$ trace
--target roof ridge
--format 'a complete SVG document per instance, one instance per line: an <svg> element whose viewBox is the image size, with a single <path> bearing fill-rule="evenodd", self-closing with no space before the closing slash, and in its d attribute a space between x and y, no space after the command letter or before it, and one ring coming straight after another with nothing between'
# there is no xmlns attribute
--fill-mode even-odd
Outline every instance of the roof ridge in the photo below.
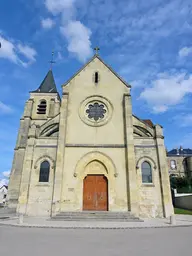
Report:
<svg viewBox="0 0 192 256"><path fill-rule="evenodd" d="M97 54L96 54L87 62L85 62L87 63L83 65L74 75L63 84L62 87L65 86L75 77L85 68L96 58L97 58L112 72L117 78L121 80L121 82L125 84L128 88L131 88L131 85L130 85L123 80L109 65L105 63L103 59Z"/></svg>

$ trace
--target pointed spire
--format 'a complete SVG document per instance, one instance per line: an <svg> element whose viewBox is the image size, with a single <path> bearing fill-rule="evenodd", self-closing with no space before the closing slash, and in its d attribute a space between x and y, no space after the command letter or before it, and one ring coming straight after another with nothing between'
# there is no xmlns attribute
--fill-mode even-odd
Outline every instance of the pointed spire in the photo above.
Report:
<svg viewBox="0 0 192 256"><path fill-rule="evenodd" d="M41 84L37 90L31 92L42 93L57 93L57 90L53 75L52 70L49 70L49 71Z"/></svg>

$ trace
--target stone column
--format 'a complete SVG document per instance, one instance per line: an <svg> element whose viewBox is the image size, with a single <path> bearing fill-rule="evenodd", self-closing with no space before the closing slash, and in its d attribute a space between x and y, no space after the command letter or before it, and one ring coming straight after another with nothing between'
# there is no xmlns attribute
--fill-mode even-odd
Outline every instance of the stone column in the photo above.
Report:
<svg viewBox="0 0 192 256"><path fill-rule="evenodd" d="M33 157L35 142L35 125L33 125L33 126L29 132L29 137L25 153L24 163L23 165L21 181L20 189L19 198L17 209L17 212L21 214L27 214L27 209L29 194L30 182L31 178L31 174L33 163Z"/></svg>
<svg viewBox="0 0 192 256"><path fill-rule="evenodd" d="M160 177L161 191L162 195L162 199L163 207L164 217L168 217L172 215L173 215L173 209L171 193L169 176L168 171L168 166L167 161L166 152L164 144L164 140L162 128L160 125L156 125L155 128L156 134L156 138L157 152L159 165Z"/></svg>
<svg viewBox="0 0 192 256"><path fill-rule="evenodd" d="M12 165L11 173L9 181L8 192L7 198L8 202L8 208L11 208L16 210L18 202L20 186L22 173L23 164L25 153L25 148L18 148L20 149L15 149L13 162Z"/></svg>
<svg viewBox="0 0 192 256"><path fill-rule="evenodd" d="M53 216L60 212L61 196L63 179L64 171L64 160L65 152L66 132L67 125L68 105L68 93L64 93L62 99L60 115L59 133L58 140L57 154L56 161L56 165L54 182L53 193L52 211L51 215Z"/></svg>
<svg viewBox="0 0 192 256"><path fill-rule="evenodd" d="M55 99L51 99L50 102L49 110L49 114L48 117L50 118L54 117L55 112L54 114L55 103Z"/></svg>
<svg viewBox="0 0 192 256"><path fill-rule="evenodd" d="M128 201L129 209L135 216L139 216L138 207L138 189L136 171L136 164L134 146L133 130L132 109L131 96L130 94L126 94L125 96L124 94L124 126L125 134L126 154L126 159L127 179L127 187Z"/></svg>
<svg viewBox="0 0 192 256"><path fill-rule="evenodd" d="M54 108L55 106L54 111L54 112L55 117L58 113L59 115L60 109L60 101L58 100L56 101L55 102Z"/></svg>
<svg viewBox="0 0 192 256"><path fill-rule="evenodd" d="M20 121L20 127L18 133L15 150L14 155L9 183L8 196L7 195L8 201L8 207L11 208L17 208L18 201L20 188L22 172L25 154L28 138L28 134L31 121L30 117L31 117L33 105L33 100L29 99L26 103L25 107L24 114Z"/></svg>
<svg viewBox="0 0 192 256"><path fill-rule="evenodd" d="M32 116L33 104L34 103L33 99L29 99L26 103L23 117L25 118L26 117L31 117Z"/></svg>

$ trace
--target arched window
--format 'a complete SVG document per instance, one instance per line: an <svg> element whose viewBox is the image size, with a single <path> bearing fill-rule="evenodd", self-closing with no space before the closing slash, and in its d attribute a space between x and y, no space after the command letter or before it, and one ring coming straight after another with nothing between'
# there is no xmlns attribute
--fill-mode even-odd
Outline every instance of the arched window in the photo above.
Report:
<svg viewBox="0 0 192 256"><path fill-rule="evenodd" d="M45 100L41 100L40 103L37 108L37 114L46 114L46 110L47 104Z"/></svg>
<svg viewBox="0 0 192 256"><path fill-rule="evenodd" d="M41 163L40 168L39 182L49 182L49 175L50 169L50 165L48 161L45 161Z"/></svg>
<svg viewBox="0 0 192 256"><path fill-rule="evenodd" d="M152 171L151 166L148 162L144 161L146 162L143 162L141 167L142 173L142 182L145 183L152 183Z"/></svg>
<svg viewBox="0 0 192 256"><path fill-rule="evenodd" d="M99 79L99 77L98 72L95 72L95 83L98 83Z"/></svg>

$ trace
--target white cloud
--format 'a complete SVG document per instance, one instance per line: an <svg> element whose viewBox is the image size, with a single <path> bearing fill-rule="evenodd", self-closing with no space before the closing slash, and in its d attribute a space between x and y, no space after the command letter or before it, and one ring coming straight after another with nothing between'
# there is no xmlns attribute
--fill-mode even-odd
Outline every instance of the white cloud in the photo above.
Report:
<svg viewBox="0 0 192 256"><path fill-rule="evenodd" d="M61 27L61 32L66 38L68 42L68 51L77 55L78 59L83 62L90 56L92 52L91 47L91 43L90 39L91 31L86 27L79 21L71 21L65 27Z"/></svg>
<svg viewBox="0 0 192 256"><path fill-rule="evenodd" d="M7 39L1 35L0 36L1 47L0 50L0 58L2 58L7 59L16 64L20 64L26 67L32 63L36 61L35 57L37 54L37 52L32 48L27 45L20 43L17 44L14 39ZM21 54L27 59L27 61L20 57L20 53Z"/></svg>
<svg viewBox="0 0 192 256"><path fill-rule="evenodd" d="M4 171L6 172L2 172L2 174L0 178L0 188L4 185L8 185L10 173L10 171Z"/></svg>
<svg viewBox="0 0 192 256"><path fill-rule="evenodd" d="M67 48L69 52L74 54L81 62L85 62L88 57L92 54L91 43L90 38L91 34L91 30L88 28L82 23L75 18L76 9L75 6L75 0L45 0L45 5L49 12L50 12L55 15L61 15L60 31L63 36L64 36L68 43L68 47Z"/></svg>
<svg viewBox="0 0 192 256"><path fill-rule="evenodd" d="M72 8L73 8L73 3L74 5L75 0L45 0L45 4L47 8L51 13L56 14L61 13L67 9Z"/></svg>
<svg viewBox="0 0 192 256"><path fill-rule="evenodd" d="M20 53L26 57L30 62L34 62L36 60L35 57L37 54L36 50L26 45L18 44L17 47Z"/></svg>
<svg viewBox="0 0 192 256"><path fill-rule="evenodd" d="M12 112L13 111L12 108L0 101L0 113L6 113L7 114Z"/></svg>
<svg viewBox="0 0 192 256"><path fill-rule="evenodd" d="M10 171L6 171L2 173L4 177L9 178L10 176Z"/></svg>
<svg viewBox="0 0 192 256"><path fill-rule="evenodd" d="M45 29L49 29L54 28L52 27L56 24L55 23L52 19L48 18L44 19L42 19L41 22L42 27Z"/></svg>
<svg viewBox="0 0 192 256"><path fill-rule="evenodd" d="M146 87L147 85L145 81L143 80L132 80L134 81L130 81L129 83L132 87L132 89Z"/></svg>
<svg viewBox="0 0 192 256"><path fill-rule="evenodd" d="M192 53L192 47L185 47L181 49L180 49L179 53L179 57L182 57L180 58L185 57L186 57Z"/></svg>
<svg viewBox="0 0 192 256"><path fill-rule="evenodd" d="M16 52L15 45L10 41L9 41L1 36L0 37L1 46L0 53L0 58L4 58L9 60L15 63L19 62L18 61L18 58Z"/></svg>
<svg viewBox="0 0 192 256"><path fill-rule="evenodd" d="M192 75L188 76L184 73L170 75L165 73L163 74L159 74L158 78L155 80L151 82L152 86L145 89L141 93L139 98L145 100L155 113L159 113L167 111L170 107L180 103L186 95L191 94L192 92Z"/></svg>

